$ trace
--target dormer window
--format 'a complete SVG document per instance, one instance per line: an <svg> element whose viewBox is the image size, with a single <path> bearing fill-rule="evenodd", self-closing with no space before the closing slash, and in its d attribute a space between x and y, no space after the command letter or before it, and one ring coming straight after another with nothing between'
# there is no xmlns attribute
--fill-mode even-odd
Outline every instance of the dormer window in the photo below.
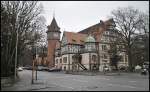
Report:
<svg viewBox="0 0 150 92"><path fill-rule="evenodd" d="M72 39L73 42L76 42L76 40Z"/></svg>
<svg viewBox="0 0 150 92"><path fill-rule="evenodd" d="M84 41L82 40L79 41L82 43L84 43Z"/></svg>

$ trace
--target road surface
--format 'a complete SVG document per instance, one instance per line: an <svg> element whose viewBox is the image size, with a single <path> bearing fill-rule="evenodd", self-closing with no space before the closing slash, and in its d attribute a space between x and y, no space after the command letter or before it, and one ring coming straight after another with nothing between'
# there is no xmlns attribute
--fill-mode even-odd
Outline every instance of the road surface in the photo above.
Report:
<svg viewBox="0 0 150 92"><path fill-rule="evenodd" d="M123 73L120 75L114 75L110 76L102 75L91 76L83 75L78 75L66 74L62 72L52 72L42 71L38 71L38 79L39 80L35 81L35 84L31 84L31 77L32 71L30 70L24 70L19 72L20 80L20 81L13 85L14 86L2 88L2 90L7 91L35 91L33 90L40 91L149 91L149 75L145 76L139 75L141 74L129 73Z"/></svg>

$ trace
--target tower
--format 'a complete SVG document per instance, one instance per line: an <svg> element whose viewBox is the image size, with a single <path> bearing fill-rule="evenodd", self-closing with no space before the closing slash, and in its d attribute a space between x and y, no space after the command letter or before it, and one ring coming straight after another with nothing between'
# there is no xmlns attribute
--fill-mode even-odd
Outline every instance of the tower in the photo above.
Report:
<svg viewBox="0 0 150 92"><path fill-rule="evenodd" d="M48 28L48 29L46 33L47 33L48 48L47 58L47 62L49 67L53 67L54 65L54 56L55 58L54 54L55 56L55 51L56 43L59 42L60 38L60 32L61 34L60 29L61 28L59 28L55 19L55 17L53 17L53 19L50 25L46 27Z"/></svg>

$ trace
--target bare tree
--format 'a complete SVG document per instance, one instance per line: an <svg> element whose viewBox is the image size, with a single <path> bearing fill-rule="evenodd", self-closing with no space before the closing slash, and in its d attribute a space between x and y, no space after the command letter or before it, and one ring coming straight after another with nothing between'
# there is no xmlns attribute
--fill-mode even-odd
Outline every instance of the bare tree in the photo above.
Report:
<svg viewBox="0 0 150 92"><path fill-rule="evenodd" d="M148 12L145 13L143 12L142 11L140 15L143 22L144 23L142 23L139 25L138 26L139 34L135 37L135 41L136 40L132 50L133 51L133 55L132 55L135 60L135 61L139 61L137 62L133 62L136 64L142 65L144 63L142 62L149 61L149 16Z"/></svg>
<svg viewBox="0 0 150 92"><path fill-rule="evenodd" d="M143 24L143 22L140 15L140 11L136 9L135 9L132 7L128 7L126 8L119 8L113 11L112 10L112 15L114 20L116 24L117 30L118 28L118 33L122 34L121 39L122 43L124 43L124 45L126 52L128 56L129 68L131 72L133 67L132 58L132 52L131 50L133 45L135 41L135 39L134 39L136 32L137 34L139 30L138 29L139 26L142 22Z"/></svg>
<svg viewBox="0 0 150 92"><path fill-rule="evenodd" d="M118 70L118 63L121 59L120 53L124 52L123 44L120 39L120 38L122 35L117 33L118 29L117 31L114 27L114 30L113 28L115 36L113 38L109 39L110 43L109 47L110 45L110 47L108 51L108 53L110 57L110 66L115 66L115 70Z"/></svg>
<svg viewBox="0 0 150 92"><path fill-rule="evenodd" d="M3 65L1 61L1 66L5 66L0 70L7 70L4 72L8 73L7 69L8 70L14 70L9 68L13 68L14 66L14 64L15 47L17 32L18 30L18 56L22 56L23 52L24 49L30 47L40 40L42 36L41 33L43 30L43 25L44 23L40 14L42 13L42 6L36 1L1 1L1 8L2 12L1 17L1 34L2 32L1 38L2 44L1 42L2 52L2 57L4 57L5 58L1 59L3 61Z"/></svg>
<svg viewBox="0 0 150 92"><path fill-rule="evenodd" d="M147 57L143 57L147 60L144 61L149 61L149 12L145 12L147 13L141 13L142 18L143 22L140 26L142 27L139 27L139 29L141 32L141 34L143 35L144 49L145 47L144 52L146 56Z"/></svg>

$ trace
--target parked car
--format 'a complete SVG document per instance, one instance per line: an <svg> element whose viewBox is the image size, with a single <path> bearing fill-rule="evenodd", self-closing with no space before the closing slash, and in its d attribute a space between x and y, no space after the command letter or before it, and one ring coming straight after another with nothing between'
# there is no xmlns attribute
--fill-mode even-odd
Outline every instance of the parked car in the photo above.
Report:
<svg viewBox="0 0 150 92"><path fill-rule="evenodd" d="M43 67L42 71L43 70L44 71L48 71L50 69L47 67Z"/></svg>
<svg viewBox="0 0 150 92"><path fill-rule="evenodd" d="M33 69L32 66L30 66L25 69L29 70L32 70Z"/></svg>
<svg viewBox="0 0 150 92"><path fill-rule="evenodd" d="M62 70L57 68L56 68L52 68L47 71L52 72L57 72Z"/></svg>
<svg viewBox="0 0 150 92"><path fill-rule="evenodd" d="M147 69L143 69L142 68L141 75L147 75L148 72Z"/></svg>
<svg viewBox="0 0 150 92"><path fill-rule="evenodd" d="M27 65L23 67L23 69L30 70L32 70L32 66L31 65Z"/></svg>
<svg viewBox="0 0 150 92"><path fill-rule="evenodd" d="M48 71L50 69L48 67L38 66L37 70L40 71Z"/></svg>
<svg viewBox="0 0 150 92"><path fill-rule="evenodd" d="M42 71L43 66L42 68L42 66L38 66L37 69L38 71Z"/></svg>
<svg viewBox="0 0 150 92"><path fill-rule="evenodd" d="M19 71L23 71L23 68L22 67L18 67L17 70Z"/></svg>
<svg viewBox="0 0 150 92"><path fill-rule="evenodd" d="M148 70L149 70L149 62L144 62L143 64L143 68L144 68Z"/></svg>
<svg viewBox="0 0 150 92"><path fill-rule="evenodd" d="M120 66L119 67L120 71L126 71L127 67L126 69L126 66L122 66L124 65Z"/></svg>
<svg viewBox="0 0 150 92"><path fill-rule="evenodd" d="M106 71L110 71L109 70L108 66L104 66L103 69L104 73Z"/></svg>

